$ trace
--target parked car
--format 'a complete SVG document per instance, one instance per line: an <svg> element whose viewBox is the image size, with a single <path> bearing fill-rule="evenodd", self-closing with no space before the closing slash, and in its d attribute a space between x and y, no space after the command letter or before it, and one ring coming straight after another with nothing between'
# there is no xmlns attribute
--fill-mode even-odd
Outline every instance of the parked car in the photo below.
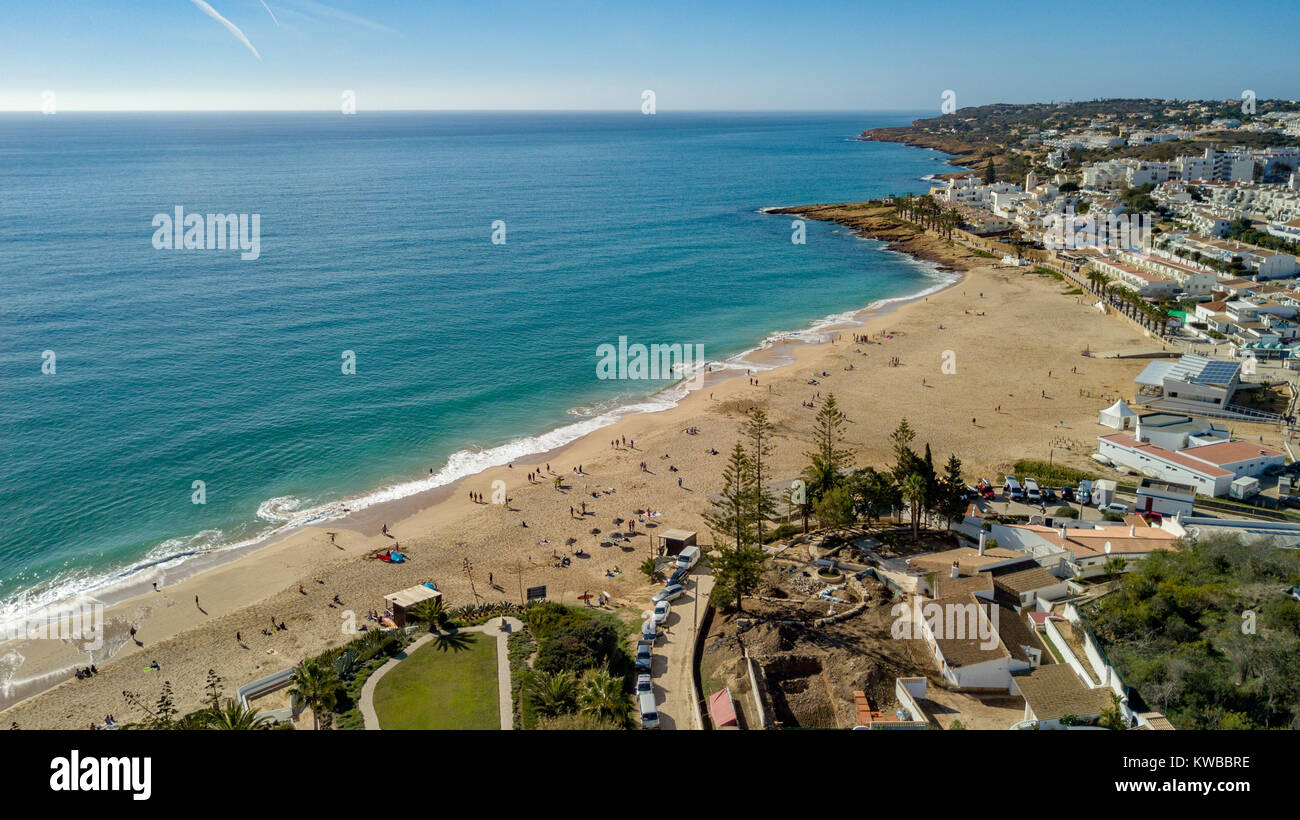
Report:
<svg viewBox="0 0 1300 820"><path fill-rule="evenodd" d="M700 558L701 552L698 546L691 545L683 548L678 555L676 561L676 567L679 569L687 569L688 571L696 565Z"/></svg>
<svg viewBox="0 0 1300 820"><path fill-rule="evenodd" d="M638 695L638 702L641 720L641 727L644 729L655 729L659 728L659 719L657 711L657 704L653 692L643 692Z"/></svg>
<svg viewBox="0 0 1300 820"><path fill-rule="evenodd" d="M1130 511L1128 505L1118 502L1112 502L1105 505L1102 509L1104 511L1115 512L1121 514L1128 514Z"/></svg>
<svg viewBox="0 0 1300 820"><path fill-rule="evenodd" d="M655 603L652 618L656 624L663 624L669 616L671 611L671 604L666 600L662 600Z"/></svg>
<svg viewBox="0 0 1300 820"><path fill-rule="evenodd" d="M653 603L658 603L662 601L672 601L684 594L685 588L679 583L671 583L654 595L652 599Z"/></svg>
<svg viewBox="0 0 1300 820"><path fill-rule="evenodd" d="M1075 502L1075 493L1074 488L1066 486L1061 488L1060 493L1061 499L1066 502Z"/></svg>
<svg viewBox="0 0 1300 820"><path fill-rule="evenodd" d="M652 679L650 673L642 673L637 676L636 690L638 694L649 692L653 691Z"/></svg>
<svg viewBox="0 0 1300 820"><path fill-rule="evenodd" d="M1093 481L1085 479L1080 482L1077 492L1077 500L1079 504L1087 505L1091 503L1091 493L1093 485Z"/></svg>
<svg viewBox="0 0 1300 820"><path fill-rule="evenodd" d="M1052 503L1057 502L1058 498L1056 491L1049 487L1044 487L1041 491L1042 503Z"/></svg>
<svg viewBox="0 0 1300 820"><path fill-rule="evenodd" d="M992 485L987 479L981 478L978 483L977 488L979 495L986 500L993 500L995 497L995 491Z"/></svg>
<svg viewBox="0 0 1300 820"><path fill-rule="evenodd" d="M640 671L649 672L652 666L652 657L653 645L652 641L642 640L638 641L635 659L635 668Z"/></svg>
<svg viewBox="0 0 1300 820"><path fill-rule="evenodd" d="M1038 485L1035 479L1031 478L1027 478L1024 483L1024 491L1026 503L1033 504L1038 504L1042 502L1042 496Z"/></svg>
<svg viewBox="0 0 1300 820"><path fill-rule="evenodd" d="M1148 522L1154 525L1158 525L1162 522L1163 518L1161 513L1153 511L1146 511L1140 514Z"/></svg>
<svg viewBox="0 0 1300 820"><path fill-rule="evenodd" d="M670 577L665 586L678 585L683 585L688 577L690 572L689 568L682 567L675 570Z"/></svg>
<svg viewBox="0 0 1300 820"><path fill-rule="evenodd" d="M1004 477L1004 495L1013 500L1022 500L1024 496L1024 492L1020 484L1014 476L1008 475Z"/></svg>
<svg viewBox="0 0 1300 820"><path fill-rule="evenodd" d="M642 640L646 640L653 643L657 638L659 634L659 623L653 616L646 619L641 629L641 634Z"/></svg>

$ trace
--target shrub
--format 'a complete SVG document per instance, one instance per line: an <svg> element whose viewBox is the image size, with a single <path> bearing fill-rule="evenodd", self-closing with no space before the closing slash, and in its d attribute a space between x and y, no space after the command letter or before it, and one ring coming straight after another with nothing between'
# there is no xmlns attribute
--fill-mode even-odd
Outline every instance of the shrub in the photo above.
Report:
<svg viewBox="0 0 1300 820"><path fill-rule="evenodd" d="M1063 505L1053 509L1053 517L1060 518L1069 518L1074 519L1079 517L1079 512L1074 508L1068 505Z"/></svg>
<svg viewBox="0 0 1300 820"><path fill-rule="evenodd" d="M801 533L802 529L800 525L788 522L780 524L775 530L765 533L765 542L770 543L788 538Z"/></svg>
<svg viewBox="0 0 1300 820"><path fill-rule="evenodd" d="M1014 462L1014 471L1016 475L1028 475L1036 477L1039 482L1051 485L1077 485L1081 480L1098 478L1096 474L1085 471L1031 459L1022 459Z"/></svg>
<svg viewBox="0 0 1300 820"><path fill-rule="evenodd" d="M534 669L547 672L576 671L607 667L610 661L618 650L619 637L617 631L609 624L587 623L578 626L569 631L564 631L541 638Z"/></svg>

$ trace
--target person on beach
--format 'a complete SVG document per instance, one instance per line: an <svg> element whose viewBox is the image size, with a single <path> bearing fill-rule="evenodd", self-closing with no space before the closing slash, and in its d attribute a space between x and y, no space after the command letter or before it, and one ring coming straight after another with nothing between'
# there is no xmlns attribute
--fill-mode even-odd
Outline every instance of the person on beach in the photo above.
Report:
<svg viewBox="0 0 1300 820"><path fill-rule="evenodd" d="M237 631L236 635L236 639L238 644L243 644L241 632Z"/></svg>

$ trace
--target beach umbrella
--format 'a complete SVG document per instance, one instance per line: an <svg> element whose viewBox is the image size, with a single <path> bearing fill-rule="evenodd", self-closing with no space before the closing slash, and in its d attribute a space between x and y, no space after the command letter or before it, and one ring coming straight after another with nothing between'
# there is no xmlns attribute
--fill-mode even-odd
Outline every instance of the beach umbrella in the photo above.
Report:
<svg viewBox="0 0 1300 820"><path fill-rule="evenodd" d="M624 519L620 517L617 517L613 519L613 524L618 525L620 525L624 523Z"/></svg>
<svg viewBox="0 0 1300 820"><path fill-rule="evenodd" d="M565 545L568 546L577 543L577 539L573 537L570 537L566 539Z"/></svg>
<svg viewBox="0 0 1300 820"><path fill-rule="evenodd" d="M589 531L591 535L599 535L602 531L598 528L593 528Z"/></svg>

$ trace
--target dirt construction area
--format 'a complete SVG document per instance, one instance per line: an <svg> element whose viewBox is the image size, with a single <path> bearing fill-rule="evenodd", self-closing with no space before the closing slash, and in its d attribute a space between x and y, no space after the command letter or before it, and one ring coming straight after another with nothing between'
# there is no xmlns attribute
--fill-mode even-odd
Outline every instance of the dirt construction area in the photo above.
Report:
<svg viewBox="0 0 1300 820"><path fill-rule="evenodd" d="M705 697L729 687L742 729L763 729L753 684L757 684L768 728L848 729L858 724L853 692L864 691L873 707L890 715L897 706L894 680L899 677L926 677L927 697L920 704L937 728L948 728L959 719L965 728L1006 729L1023 715L1023 702L1019 697L978 695L948 691L942 685L932 656L923 639L893 635L895 606L906 601L874 577L845 567L841 572L816 565L814 549L792 558L776 557L755 597L745 599L744 612L716 613L703 642L700 672Z"/></svg>
<svg viewBox="0 0 1300 820"><path fill-rule="evenodd" d="M889 589L869 575L860 581L845 573L823 578L816 566L779 566L768 573L756 597L745 601L745 612L716 615L704 643L700 674L707 695L729 686L745 728L760 728L746 656L753 661L770 728L849 728L856 725L853 691L863 690L878 708L893 708L896 676L932 676L930 655L923 641L891 636L894 600ZM845 618L832 623L825 622L836 617Z"/></svg>

